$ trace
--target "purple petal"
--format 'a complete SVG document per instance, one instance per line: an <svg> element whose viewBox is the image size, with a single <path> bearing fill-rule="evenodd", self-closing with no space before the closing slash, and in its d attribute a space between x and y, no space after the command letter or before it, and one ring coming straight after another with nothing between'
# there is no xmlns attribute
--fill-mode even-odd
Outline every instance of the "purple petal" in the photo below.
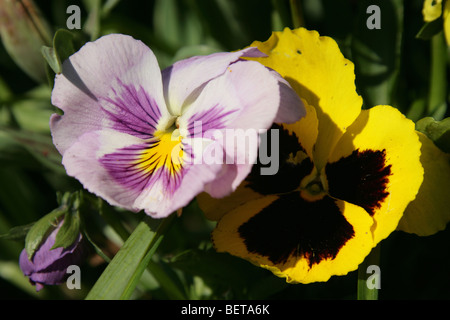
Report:
<svg viewBox="0 0 450 320"><path fill-rule="evenodd" d="M184 126L188 128L193 126L193 121L198 121L211 122L214 117L221 119L214 120L222 127L233 129L245 129L265 130L271 126L278 113L280 106L280 91L279 78L271 71L257 62L251 61L238 61L229 66L223 74L215 78L207 83L200 94L195 101L194 100L179 119L180 127ZM294 105L295 109L302 110L303 107L299 99ZM299 118L300 114L296 112L290 115ZM213 129L213 126L208 125L206 129Z"/></svg>
<svg viewBox="0 0 450 320"><path fill-rule="evenodd" d="M206 132L214 130L218 130L227 128L227 124L233 120L235 116L232 114L239 112L238 108L229 110L228 111L226 107L222 107L218 104L208 109L200 111L194 114L188 119L187 123L187 132L189 136L202 137Z"/></svg>
<svg viewBox="0 0 450 320"><path fill-rule="evenodd" d="M36 284L36 290L38 291L42 289L44 285L57 285L63 283L67 275L66 273L67 267L70 265L67 265L65 269L61 270L52 271L46 272L36 272L32 274L28 279L32 282L30 283Z"/></svg>
<svg viewBox="0 0 450 320"><path fill-rule="evenodd" d="M130 128L139 132L138 128L145 127L144 123L148 122L150 131L157 121L156 116L160 111L160 117L169 118L163 95L161 73L154 54L145 44L129 36L114 34L100 38L94 42L88 43L63 63L63 73L56 76L54 88L52 94L52 103L65 112L63 116L53 115L50 122L51 129L55 145L62 154L84 133L105 128L124 128L125 124L129 124L133 116L144 117Z"/></svg>
<svg viewBox="0 0 450 320"><path fill-rule="evenodd" d="M209 165L191 165L184 175L180 184L173 194L167 193L165 187L161 184L161 180L158 180L156 184L154 184L152 188L147 188L136 201L136 205L145 209L146 213L156 218L160 218L165 217L177 210L187 205L195 196L203 191L206 183L213 180L221 169L223 165L217 164L213 164ZM157 202L153 200L157 198Z"/></svg>
<svg viewBox="0 0 450 320"><path fill-rule="evenodd" d="M177 62L171 66L163 70L162 74L164 86L164 94L171 114L176 115L181 115L182 109L186 104L191 102L197 95L202 86L209 81L223 74L230 64L234 63L242 57L262 57L266 55L253 47L234 52L222 52L204 56L197 56Z"/></svg>
<svg viewBox="0 0 450 320"><path fill-rule="evenodd" d="M294 123L306 115L306 110L303 103L300 98L295 91L291 88L290 84L275 71L271 70L272 75L278 79L279 85L280 102L278 111L276 116L274 120L275 123Z"/></svg>
<svg viewBox="0 0 450 320"><path fill-rule="evenodd" d="M19 264L21 269L24 274L24 275L28 276L32 274L35 270L35 268L33 264L28 258L27 253L25 249L23 249L20 255L19 260Z"/></svg>
<svg viewBox="0 0 450 320"><path fill-rule="evenodd" d="M134 211L139 210L132 205L139 194L139 190L129 188L118 182L108 169L100 160L107 154L113 154L119 150L136 145L144 144L145 141L131 135L112 130L103 130L94 132L86 133L64 153L63 161L67 174L77 178L87 190L101 197L113 205L118 206Z"/></svg>
<svg viewBox="0 0 450 320"><path fill-rule="evenodd" d="M149 150L158 148L154 146L161 143L158 139L153 142L149 142L138 145L134 145L117 150L116 152L104 155L99 161L106 169L114 180L125 188L133 190L140 194L147 188L154 188L157 183L161 184L166 193L173 194L179 185L188 168L176 165L178 169L173 172L165 166L160 165L167 160L156 153L150 154L146 157L141 156Z"/></svg>
<svg viewBox="0 0 450 320"><path fill-rule="evenodd" d="M112 123L112 128L121 132L127 133L138 137L144 139L152 137L153 133L157 130L158 124L162 116L161 111L155 100L141 86L138 90L134 85L125 85L119 80L121 92L113 98L104 99L102 105L105 112L108 116Z"/></svg>

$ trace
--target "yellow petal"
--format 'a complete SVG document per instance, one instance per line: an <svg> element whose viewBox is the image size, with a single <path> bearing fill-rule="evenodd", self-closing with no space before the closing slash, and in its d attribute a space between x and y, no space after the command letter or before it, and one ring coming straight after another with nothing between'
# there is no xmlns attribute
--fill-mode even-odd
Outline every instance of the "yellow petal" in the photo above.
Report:
<svg viewBox="0 0 450 320"><path fill-rule="evenodd" d="M446 40L447 46L450 46L450 1L446 1L444 9L443 17L444 23L444 27L443 27Z"/></svg>
<svg viewBox="0 0 450 320"><path fill-rule="evenodd" d="M320 281L327 281L332 275L344 275L356 269L373 247L372 237L370 231L373 221L360 207L338 200L327 197L315 202L306 201L300 197L300 192L276 196L272 195L253 201L248 202L224 216L219 222L212 235L212 240L217 251L229 253L248 260L258 266L268 269L278 276L286 278L287 282L298 283L308 283Z"/></svg>
<svg viewBox="0 0 450 320"><path fill-rule="evenodd" d="M303 99L316 109L317 116L319 123L318 137L314 153L314 160L316 167L320 170L325 164L330 152L345 130L356 118L361 110L362 98L356 93L354 67L353 63L344 58L337 44L332 38L321 36L315 31L309 31L303 28L292 30L286 28L283 32L274 32L267 42L256 42L252 44L268 55L268 57L254 59L275 70L285 78L299 95Z"/></svg>
<svg viewBox="0 0 450 320"><path fill-rule="evenodd" d="M438 148L434 144L427 136L419 132L417 132L422 144L421 151L421 161L424 168L424 178L416 199L409 204L398 226L398 229L410 233L414 233L420 236L428 236L445 229L446 225L450 220L450 199L449 195L450 185L450 155L443 152Z"/></svg>
<svg viewBox="0 0 450 320"><path fill-rule="evenodd" d="M420 150L421 144L415 130L413 122L405 117L395 108L388 106L378 106L367 110L363 110L357 120L352 124L339 142L330 158L330 163L326 168L329 191L332 196L351 202L366 209L368 215L372 216L374 220L373 235L375 245L395 230L408 204L415 198L423 179L423 168L420 161ZM329 170L333 166L333 173Z"/></svg>
<svg viewBox="0 0 450 320"><path fill-rule="evenodd" d="M228 212L245 203L249 201L263 197L264 196L254 191L248 187L248 182L243 181L238 187L235 191L228 196L223 198L214 198L205 192L197 195L196 199L198 204L200 208L203 212L208 220L214 221L218 221L224 215Z"/></svg>
<svg viewBox="0 0 450 320"><path fill-rule="evenodd" d="M442 0L425 0L423 6L422 12L424 19L425 22L429 22L434 20L440 17L442 13Z"/></svg>
<svg viewBox="0 0 450 320"><path fill-rule="evenodd" d="M312 159L314 159L314 153L313 155L314 146L316 142L318 134L318 121L316 113L315 108L310 105L305 101L303 101L306 111L306 115L298 121L292 124L283 124L282 126L291 133L295 133L300 143L305 150L308 156Z"/></svg>

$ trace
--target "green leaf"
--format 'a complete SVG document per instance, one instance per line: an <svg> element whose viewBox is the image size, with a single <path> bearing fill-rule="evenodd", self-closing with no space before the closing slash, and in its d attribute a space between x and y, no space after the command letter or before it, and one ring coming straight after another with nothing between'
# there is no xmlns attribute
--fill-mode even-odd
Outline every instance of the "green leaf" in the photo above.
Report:
<svg viewBox="0 0 450 320"><path fill-rule="evenodd" d="M9 240L24 240L27 234L34 224L34 222L29 224L15 227L12 228L5 234L0 235L0 239Z"/></svg>
<svg viewBox="0 0 450 320"><path fill-rule="evenodd" d="M103 18L104 17L108 16L111 11L118 5L121 0L107 0L103 6L101 10L101 14Z"/></svg>
<svg viewBox="0 0 450 320"><path fill-rule="evenodd" d="M80 215L78 210L69 210L64 216L64 221L56 236L55 240L55 244L53 245L52 249L62 247L65 249L71 246L75 242L77 238L80 233Z"/></svg>
<svg viewBox="0 0 450 320"><path fill-rule="evenodd" d="M20 68L33 79L38 82L45 82L46 78L45 67L45 63L39 55L40 48L44 45L49 45L51 38L51 29L49 24L41 13L38 7L31 1L1 1L0 37L4 47L11 57Z"/></svg>
<svg viewBox="0 0 450 320"><path fill-rule="evenodd" d="M445 152L450 153L450 117L444 119L440 121L436 121L433 117L426 117L416 122L416 130L417 130L423 133L435 143L441 150Z"/></svg>
<svg viewBox="0 0 450 320"><path fill-rule="evenodd" d="M50 67L53 71L53 72L57 74L61 73L62 69L61 63L60 62L53 47L50 47L44 46L41 48L41 52L44 58L47 62Z"/></svg>
<svg viewBox="0 0 450 320"><path fill-rule="evenodd" d="M53 41L53 47L59 60L60 60L61 64L75 52L74 39L75 37L73 33L65 29L59 29L55 34Z"/></svg>
<svg viewBox="0 0 450 320"><path fill-rule="evenodd" d="M209 286L219 291L227 292L231 290L235 296L232 297L236 299L248 298L250 293L254 295L249 298L264 299L257 290L252 290L253 287L268 275L268 271L262 268L258 268L244 260L226 253L219 253L212 249L201 250L199 249L193 249L184 252L172 258L168 264L173 267L192 275L198 276L204 280ZM286 280L276 278L282 282ZM271 273L269 277L274 277ZM246 295L242 295L245 291Z"/></svg>
<svg viewBox="0 0 450 320"><path fill-rule="evenodd" d="M403 28L403 1L399 0L388 0L378 1L377 5L380 9L380 29L369 29L366 25L369 16L366 11L373 2L366 0L362 1L358 1L358 17L356 20L356 26L352 40L351 49L352 59L355 64L356 83L357 87L363 98L365 108L369 108L373 106L387 104L393 104L396 99L400 59Z"/></svg>
<svg viewBox="0 0 450 320"><path fill-rule="evenodd" d="M430 76L427 115L432 116L436 119L441 120L447 111L447 60L447 47L443 31L442 32L432 37L430 44L431 44L431 55Z"/></svg>
<svg viewBox="0 0 450 320"><path fill-rule="evenodd" d="M154 26L155 34L161 35L164 40L173 48L177 48L181 46L182 42L181 32L180 17L181 14L178 9L178 0L158 0L155 2L154 15Z"/></svg>
<svg viewBox="0 0 450 320"><path fill-rule="evenodd" d="M68 58L75 52L74 42L74 35L69 31L65 29L59 29L55 34L53 41L53 47L44 46L41 48L41 52L44 58L55 73L58 74L62 72L62 63Z"/></svg>
<svg viewBox="0 0 450 320"><path fill-rule="evenodd" d="M434 20L430 22L426 22L419 31L416 36L416 38L424 40L429 40L435 35L442 31L443 25L443 21L442 17L439 18Z"/></svg>
<svg viewBox="0 0 450 320"><path fill-rule="evenodd" d="M56 227L57 223L57 219L62 216L65 212L65 208L57 208L50 213L46 215L35 223L28 233L25 239L25 248L29 259L31 260L36 250L38 249L42 242L52 229Z"/></svg>
<svg viewBox="0 0 450 320"><path fill-rule="evenodd" d="M157 281L161 287L170 299L179 300L183 300L187 299L186 293L180 280L177 276L173 269L168 267L167 264L162 261L156 262L150 261L147 268Z"/></svg>
<svg viewBox="0 0 450 320"><path fill-rule="evenodd" d="M37 299L45 299L45 292L43 297L40 292L39 294L34 287L30 285L29 279L23 275L23 273L18 264L17 261L8 261L0 260L0 278L2 278L13 284L18 288Z"/></svg>
<svg viewBox="0 0 450 320"><path fill-rule="evenodd" d="M121 248L108 265L87 296L86 300L106 300L129 299L138 283L152 256L158 247L164 236L166 230L176 215L172 215L162 220L154 220L146 217L136 228Z"/></svg>
<svg viewBox="0 0 450 320"><path fill-rule="evenodd" d="M88 17L83 29L90 35L90 40L93 41L97 39L99 35L100 31L101 9L101 1L99 0L91 0L87 1L84 1L86 7L88 7L89 12Z"/></svg>
<svg viewBox="0 0 450 320"><path fill-rule="evenodd" d="M30 261L37 249L38 249L42 242L57 225L63 215L64 215L64 222L56 236L54 248L63 246L62 247L66 248L73 244L79 232L80 220L78 211L80 206L81 198L81 192L70 193L70 192L63 193L65 194L58 193L58 201L60 206L37 221L29 231L25 240L25 247Z"/></svg>
<svg viewBox="0 0 450 320"><path fill-rule="evenodd" d="M35 161L36 160L46 167L53 170L58 173L65 174L65 170L61 163L61 156L53 144L50 136L35 132L29 132L25 130L17 130L8 128L0 125L0 161L5 160L14 161L14 156L16 159L16 164L21 164L25 161L28 166L25 167L36 166Z"/></svg>

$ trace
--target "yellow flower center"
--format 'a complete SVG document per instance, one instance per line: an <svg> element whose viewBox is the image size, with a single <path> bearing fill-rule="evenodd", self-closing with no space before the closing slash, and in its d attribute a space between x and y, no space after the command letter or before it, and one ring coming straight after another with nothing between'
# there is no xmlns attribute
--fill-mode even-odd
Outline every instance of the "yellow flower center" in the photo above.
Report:
<svg viewBox="0 0 450 320"><path fill-rule="evenodd" d="M148 149L144 150L136 162L138 168L149 174L153 173L160 168L165 167L169 172L172 177L182 169L183 161L183 147L181 141L183 137L179 133L178 129L171 131L156 131L153 139L149 143Z"/></svg>

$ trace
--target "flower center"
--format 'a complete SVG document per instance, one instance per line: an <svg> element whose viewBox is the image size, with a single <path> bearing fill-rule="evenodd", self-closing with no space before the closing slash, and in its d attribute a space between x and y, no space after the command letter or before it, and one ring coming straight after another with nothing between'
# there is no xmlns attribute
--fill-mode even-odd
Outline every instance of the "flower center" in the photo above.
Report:
<svg viewBox="0 0 450 320"><path fill-rule="evenodd" d="M300 189L301 195L305 200L310 201L316 201L322 199L325 195L327 193L326 188L326 181L322 174L318 174L316 167L314 167L311 173L302 179L300 185Z"/></svg>
<svg viewBox="0 0 450 320"><path fill-rule="evenodd" d="M137 166L146 173L150 173L150 174L163 167L167 169L171 176L175 175L182 169L183 161L183 152L182 137L179 133L179 129L170 128L174 130L156 131L153 138L148 142L148 146L141 154L137 161Z"/></svg>

